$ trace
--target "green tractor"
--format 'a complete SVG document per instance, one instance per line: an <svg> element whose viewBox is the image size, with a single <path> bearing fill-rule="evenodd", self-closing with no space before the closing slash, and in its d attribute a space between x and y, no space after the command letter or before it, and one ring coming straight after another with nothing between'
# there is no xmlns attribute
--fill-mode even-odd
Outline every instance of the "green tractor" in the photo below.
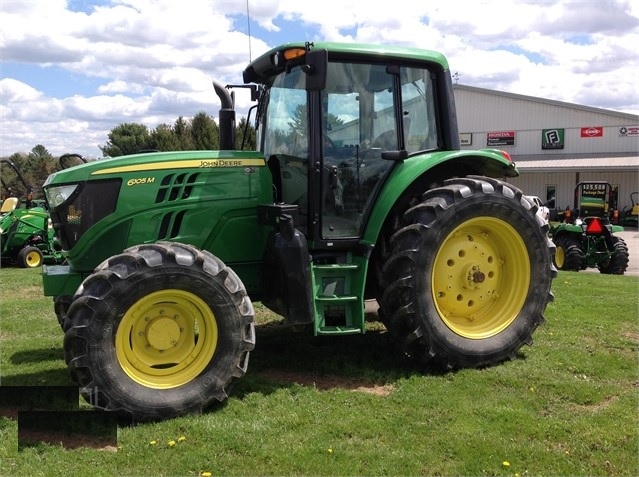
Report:
<svg viewBox="0 0 639 477"><path fill-rule="evenodd" d="M610 218L615 215L613 187L609 183L601 181L578 182L575 188L574 201L574 213L569 214L565 222L552 225L550 229L550 234L556 246L554 261L558 270L577 271L597 267L602 274L624 274L629 262L628 248L624 240L613 234L624 230L622 226L611 224Z"/></svg>
<svg viewBox="0 0 639 477"><path fill-rule="evenodd" d="M250 63L243 72L244 85L213 84L220 99L220 151L150 152L88 163L50 175L43 188L67 263L43 268L44 294L53 297L56 315L64 331L64 354L71 376L88 402L139 422L197 412L225 401L234 382L245 374L256 340L253 302L259 302L282 317L292 330L306 330L321 338L365 333L365 300L377 299L379 317L403 354L446 369L489 366L513 358L542 322L556 272L552 260L554 246L548 237L548 224L536 214L537 207L505 179L519 174L507 153L496 150L461 151L450 74L444 55L406 47L300 42L276 47ZM258 151L236 150L234 96L237 87L249 88L255 107Z"/></svg>
<svg viewBox="0 0 639 477"><path fill-rule="evenodd" d="M33 199L33 189L26 181L15 164L11 160L1 159L0 164L5 164L12 168L24 188L24 200L14 195L12 188L2 180L3 191L0 212L0 256L2 264L17 265L24 268L34 268L39 267L44 263L59 263L62 258L61 247L56 239L48 211L38 202Z"/></svg>

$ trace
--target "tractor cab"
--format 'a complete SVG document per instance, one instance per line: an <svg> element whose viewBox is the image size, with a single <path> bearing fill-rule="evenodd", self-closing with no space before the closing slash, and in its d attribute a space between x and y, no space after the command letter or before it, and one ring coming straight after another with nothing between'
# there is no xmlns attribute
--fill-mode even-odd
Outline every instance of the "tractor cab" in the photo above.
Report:
<svg viewBox="0 0 639 477"><path fill-rule="evenodd" d="M257 119L260 145L273 176L274 202L297 206L298 214L295 225L312 243L315 248L342 248L353 245L361 238L375 198L396 164L419 152L433 150L442 145L452 148L458 140L451 125L436 118L435 81L443 79L443 71L434 64L396 66L372 56L365 61L359 56L344 53L327 61L326 50L297 48L274 52L270 60L273 64L270 78L258 78L255 67L251 65L244 73L244 80L264 82ZM298 54L301 61L290 62Z"/></svg>

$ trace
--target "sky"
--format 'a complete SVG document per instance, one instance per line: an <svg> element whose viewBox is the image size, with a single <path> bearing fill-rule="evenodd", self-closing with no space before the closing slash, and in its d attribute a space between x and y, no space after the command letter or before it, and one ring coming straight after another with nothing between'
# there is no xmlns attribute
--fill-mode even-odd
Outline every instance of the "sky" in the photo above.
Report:
<svg viewBox="0 0 639 477"><path fill-rule="evenodd" d="M0 0L0 158L42 145L54 156L72 152L98 159L112 129L123 123L141 123L152 129L161 124L173 124L178 117L190 118L202 111L217 119L220 104L212 85L214 79L224 84L242 84L242 72L250 60L280 44L291 41L330 41L404 45L443 52L461 84L630 113L639 114L639 0L319 0ZM237 118L246 117L251 103L248 93L236 92Z"/></svg>

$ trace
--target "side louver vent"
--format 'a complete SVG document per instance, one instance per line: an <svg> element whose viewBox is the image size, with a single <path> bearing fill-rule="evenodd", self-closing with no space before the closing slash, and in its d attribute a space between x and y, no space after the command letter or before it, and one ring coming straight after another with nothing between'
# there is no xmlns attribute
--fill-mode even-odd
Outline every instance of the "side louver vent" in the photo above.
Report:
<svg viewBox="0 0 639 477"><path fill-rule="evenodd" d="M191 196L195 182L198 176L198 173L192 174L180 173L182 174L170 174L164 177L156 197L155 203L161 203L167 201L185 200Z"/></svg>
<svg viewBox="0 0 639 477"><path fill-rule="evenodd" d="M183 210L178 212L172 212L167 214L163 217L158 236L158 240L162 240L175 239L179 234L182 222L186 212L187 211Z"/></svg>

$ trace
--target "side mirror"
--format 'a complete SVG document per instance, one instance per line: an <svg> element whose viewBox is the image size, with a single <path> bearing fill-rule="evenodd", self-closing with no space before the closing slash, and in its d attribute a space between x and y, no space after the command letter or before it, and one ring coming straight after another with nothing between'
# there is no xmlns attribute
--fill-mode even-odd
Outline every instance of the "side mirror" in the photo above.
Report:
<svg viewBox="0 0 639 477"><path fill-rule="evenodd" d="M306 55L306 64L304 65L303 70L306 74L306 89L309 91L319 91L325 88L326 84L327 71L328 53L326 49L310 50Z"/></svg>

